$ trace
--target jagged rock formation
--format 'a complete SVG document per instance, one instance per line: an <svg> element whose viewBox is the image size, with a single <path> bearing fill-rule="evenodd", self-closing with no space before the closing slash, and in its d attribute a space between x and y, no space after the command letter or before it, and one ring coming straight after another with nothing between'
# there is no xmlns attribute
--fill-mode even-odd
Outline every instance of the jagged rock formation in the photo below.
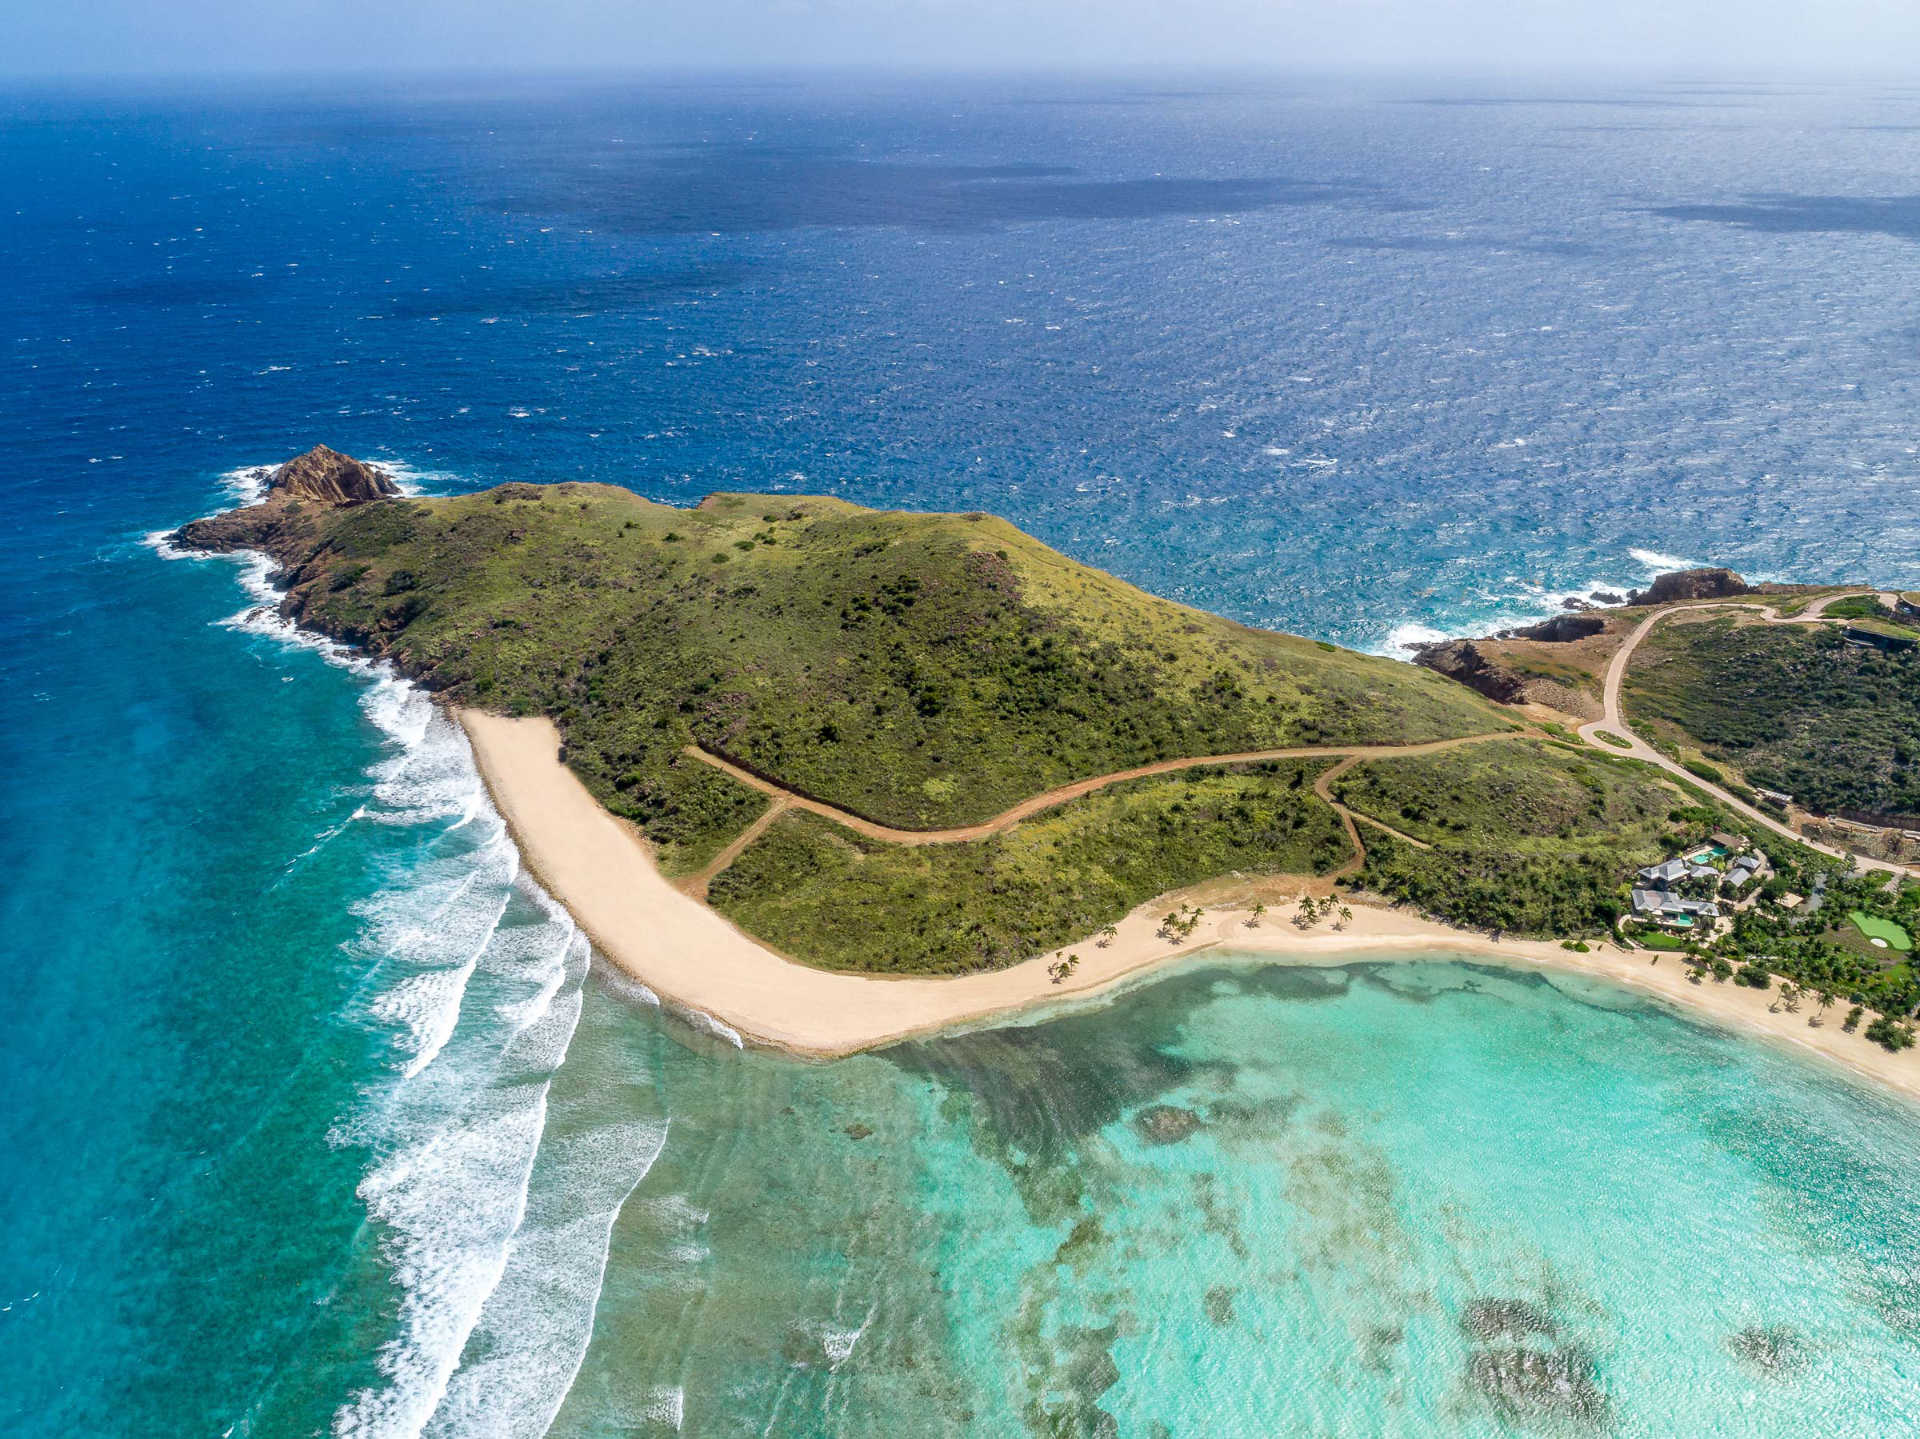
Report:
<svg viewBox="0 0 1920 1439"><path fill-rule="evenodd" d="M1554 643L1568 643L1599 634L1607 628L1607 619L1599 614L1588 612L1559 615L1530 626L1518 627L1500 632L1499 637L1505 639L1526 639Z"/></svg>
<svg viewBox="0 0 1920 1439"><path fill-rule="evenodd" d="M398 487L384 471L321 444L276 468L269 480L269 492L330 505L352 505L394 496L399 493Z"/></svg>
<svg viewBox="0 0 1920 1439"><path fill-rule="evenodd" d="M1628 602L1634 605L1663 604L1686 600L1710 599L1741 595L1751 592L1751 587L1737 574L1727 569L1710 567L1671 572L1657 576L1648 589L1632 592Z"/></svg>
<svg viewBox="0 0 1920 1439"><path fill-rule="evenodd" d="M313 532L316 506L330 511L398 496L398 486L383 470L321 445L277 467L268 478L266 497L258 504L196 520L176 531L172 541L186 548L217 552L258 548L284 561L286 550Z"/></svg>
<svg viewBox="0 0 1920 1439"><path fill-rule="evenodd" d="M1525 678L1489 658L1474 640L1449 640L1415 646L1413 662L1453 679L1500 703L1517 704L1524 702Z"/></svg>

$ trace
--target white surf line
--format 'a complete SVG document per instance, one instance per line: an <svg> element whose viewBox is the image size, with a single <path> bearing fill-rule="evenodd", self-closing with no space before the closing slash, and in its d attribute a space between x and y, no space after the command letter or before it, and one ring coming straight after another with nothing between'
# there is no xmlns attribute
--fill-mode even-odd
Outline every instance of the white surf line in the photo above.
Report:
<svg viewBox="0 0 1920 1439"><path fill-rule="evenodd" d="M613 1124L554 1139L542 1153L543 1188L551 1188L570 1206L585 1210L556 1224L523 1224L510 1243L506 1266L468 1338L479 1357L455 1369L443 1398L422 1433L424 1439L538 1439L552 1426L584 1365L605 1280L613 1229L626 1203L663 1153L672 1126L670 1119ZM545 1341L529 1350L528 1334ZM683 1418L683 1398L673 1426Z"/></svg>
<svg viewBox="0 0 1920 1439"><path fill-rule="evenodd" d="M343 1439L412 1439L421 1433L443 1401L471 1335L507 1270L526 1219L536 1161L547 1138L552 1080L565 1059L578 1022L587 958L585 941L547 905L539 905L541 920L530 929L495 930L484 953L487 971L532 987L540 1012L519 1014L503 1034L478 1030L461 1042L461 1062L443 1075L439 1068L399 1082L393 1096L398 1105L379 1127L404 1134L400 1147L365 1176L359 1190L371 1218L389 1230L382 1255L402 1293L399 1332L384 1345L377 1360L386 1384L360 1391L336 1412L332 1430ZM562 972L557 999L540 970ZM549 927L561 930L559 946L543 935ZM540 1074L537 1086L520 1080Z"/></svg>

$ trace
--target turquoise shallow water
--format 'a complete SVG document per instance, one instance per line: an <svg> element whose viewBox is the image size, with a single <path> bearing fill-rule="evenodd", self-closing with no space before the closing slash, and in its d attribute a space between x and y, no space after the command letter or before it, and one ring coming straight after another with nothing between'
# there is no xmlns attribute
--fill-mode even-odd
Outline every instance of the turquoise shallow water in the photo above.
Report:
<svg viewBox="0 0 1920 1439"><path fill-rule="evenodd" d="M1178 599L1368 648L1540 614L1567 591L1633 583L1674 559L1725 560L1762 575L1917 583L1911 275L1918 109L1900 86L1614 84L1603 93L1434 81L750 77L440 84L397 91L204 86L0 96L0 164L13 210L0 289L10 485L0 595L0 1421L10 1436L955 1435L1913 1433L1916 1138L1910 1109L1610 992L1460 967L1193 970L1089 1013L817 1067L742 1052L595 972L574 928L521 877L458 738L417 694L271 624L257 572L167 558L141 537L233 500L232 469L327 440L445 491L516 479L611 479L678 503L723 486L826 490L868 503L999 511L1082 558ZM1543 1375L1575 1402L1531 1400Z"/></svg>
<svg viewBox="0 0 1920 1439"><path fill-rule="evenodd" d="M1920 1238L1914 1228L1913 1112L1788 1057L1701 1027L1605 985L1446 961L1318 968L1222 964L1186 971L1085 1014L918 1044L824 1068L688 1049L636 1025L609 1032L674 1112L672 1138L617 1224L599 1328L556 1434L693 1433L863 1434L1878 1435L1907 1432L1920 1392ZM1569 1381L1559 1393L1522 1383L1529 1363Z"/></svg>

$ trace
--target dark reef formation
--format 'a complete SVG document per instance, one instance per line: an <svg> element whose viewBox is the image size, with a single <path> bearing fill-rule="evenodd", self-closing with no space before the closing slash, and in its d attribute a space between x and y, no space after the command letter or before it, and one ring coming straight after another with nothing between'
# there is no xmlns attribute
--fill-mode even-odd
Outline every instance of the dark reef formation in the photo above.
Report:
<svg viewBox="0 0 1920 1439"><path fill-rule="evenodd" d="M1134 1116L1133 1124L1138 1133L1151 1144L1164 1145L1183 1141L1203 1126L1200 1117L1192 1111L1178 1106L1159 1104L1144 1109Z"/></svg>
<svg viewBox="0 0 1920 1439"><path fill-rule="evenodd" d="M1536 1333L1552 1339L1557 1331L1557 1323L1549 1312L1528 1300L1517 1298L1481 1298L1471 1302L1461 1316L1462 1327L1475 1339L1484 1342L1502 1338L1523 1339Z"/></svg>
<svg viewBox="0 0 1920 1439"><path fill-rule="evenodd" d="M1468 1379L1504 1420L1521 1423L1544 1421L1587 1428L1600 1426L1607 1416L1608 1400L1598 1381L1598 1367L1591 1354L1576 1345L1550 1350L1517 1346L1485 1349L1472 1354L1468 1364Z"/></svg>
<svg viewBox="0 0 1920 1439"><path fill-rule="evenodd" d="M1726 1343L1734 1355L1761 1373L1770 1376L1783 1376L1801 1367L1808 1359L1808 1346L1795 1330L1784 1326L1753 1326L1729 1335Z"/></svg>

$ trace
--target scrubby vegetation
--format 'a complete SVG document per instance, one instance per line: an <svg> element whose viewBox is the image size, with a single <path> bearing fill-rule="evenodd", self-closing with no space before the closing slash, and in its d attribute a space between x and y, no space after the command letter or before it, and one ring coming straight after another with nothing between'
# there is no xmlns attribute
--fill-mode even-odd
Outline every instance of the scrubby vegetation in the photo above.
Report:
<svg viewBox="0 0 1920 1439"><path fill-rule="evenodd" d="M1647 766L1519 738L1432 753L1367 761L1334 781L1333 793L1343 803L1431 846L1426 849L1369 832L1367 861L1360 878L1367 887L1456 923L1527 935L1605 933L1628 906L1626 881L1637 868L1665 858L1677 841L1705 832L1719 817L1717 811L1699 806Z"/></svg>
<svg viewBox="0 0 1920 1439"><path fill-rule="evenodd" d="M1528 738L1495 705L1435 674L1294 637L1261 632L1157 599L1067 559L991 516L878 513L829 499L718 495L692 511L665 508L610 486L510 486L463 498L374 500L339 509L282 499L216 522L212 547L264 546L285 565L296 618L382 654L460 702L557 720L567 761L608 808L639 823L670 873L696 872L765 810L765 796L685 752L696 745L798 792L902 829L974 824L1052 786L1174 757L1491 736L1485 743L1362 761L1333 782L1338 801L1396 832L1371 831L1359 884L1458 923L1523 934L1597 935L1623 913L1631 873L1730 821L1692 782L1561 740ZM708 884L710 902L752 933L808 963L884 973L950 973L994 967L1097 935L1147 899L1228 873L1326 875L1353 858L1340 818L1312 789L1330 758L1191 769L1113 785L974 843L909 845L880 842L802 810L785 813ZM1920 657L1845 646L1835 631L1711 622L1657 630L1631 673L1631 707L1705 779L1727 765L1822 808L1920 812ZM1890 1047L1909 1042L1920 986L1905 957L1872 947L1849 913L1920 932L1920 885L1894 894L1784 841L1768 848L1780 871L1715 941L1670 940L1712 975L1766 989L1780 976L1782 1004L1816 992L1879 1011L1868 1033ZM1823 872L1824 905L1789 906ZM1200 911L1180 910L1169 927L1191 931Z"/></svg>
<svg viewBox="0 0 1920 1439"><path fill-rule="evenodd" d="M1720 617L1711 621L1665 624L1649 635L1636 653L1627 677L1625 703L1631 719L1670 743L1695 745L1713 759L1738 767L1753 784L1793 794L1798 802L1817 811L1895 817L1920 817L1920 651L1896 654L1846 643L1837 627L1770 625Z"/></svg>
<svg viewBox="0 0 1920 1439"><path fill-rule="evenodd" d="M1091 935L1158 894L1235 870L1308 874L1335 870L1353 854L1338 818L1312 791L1312 778L1325 765L1295 761L1247 767L1199 769L1120 784L1029 819L1008 833L973 843L911 846L876 842L807 812L789 813L711 884L710 902L750 932L803 961L884 973L952 973L1004 965Z"/></svg>
<svg viewBox="0 0 1920 1439"><path fill-rule="evenodd" d="M692 511L670 509L611 486L509 486L468 497L380 502L320 515L312 552L290 567L302 621L392 652L410 671L465 702L514 713L549 713L563 728L568 761L609 808L636 821L660 846L669 869L694 869L760 807L740 786L680 754L695 742L794 789L896 827L927 828L975 822L1056 784L1166 758L1365 741L1399 742L1497 730L1512 724L1476 695L1415 668L1241 625L1161 600L1067 559L993 516L878 513L830 499L719 495Z"/></svg>

